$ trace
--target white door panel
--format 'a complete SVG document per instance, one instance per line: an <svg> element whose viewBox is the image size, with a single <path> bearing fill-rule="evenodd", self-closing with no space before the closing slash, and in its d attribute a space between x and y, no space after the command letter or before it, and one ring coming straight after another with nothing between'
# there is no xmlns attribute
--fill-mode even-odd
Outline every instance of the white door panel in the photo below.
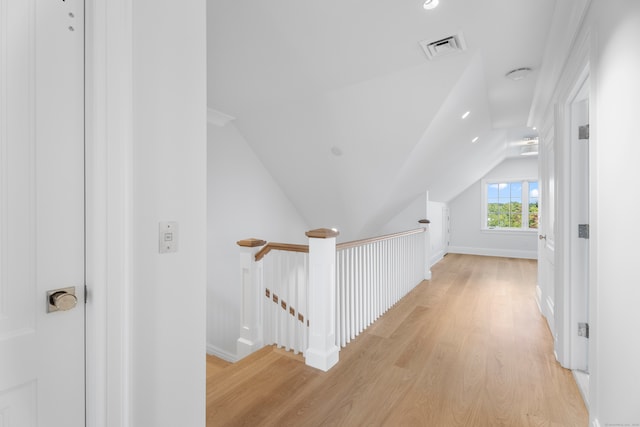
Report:
<svg viewBox="0 0 640 427"><path fill-rule="evenodd" d="M84 92L84 45L83 2L79 0L0 0L0 412L0 426L51 426L78 427L84 425ZM47 290L74 286L79 305L68 311L47 313Z"/></svg>
<svg viewBox="0 0 640 427"><path fill-rule="evenodd" d="M539 234L538 259L538 291L540 308L548 323L555 341L556 337L555 326L555 231L555 168L554 129L551 128L541 136L539 160L540 194Z"/></svg>

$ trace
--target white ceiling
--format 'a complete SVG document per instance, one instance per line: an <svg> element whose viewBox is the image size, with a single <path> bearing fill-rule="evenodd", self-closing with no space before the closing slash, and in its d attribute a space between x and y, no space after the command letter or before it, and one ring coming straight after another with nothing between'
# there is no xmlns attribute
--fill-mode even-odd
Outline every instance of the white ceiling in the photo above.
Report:
<svg viewBox="0 0 640 427"><path fill-rule="evenodd" d="M442 0L437 10L425 11L420 0L337 0L329 1L273 0L265 3L241 0L208 0L208 106L237 118L234 123L311 227L337 227L344 235L354 238L373 233L420 194L428 190L432 200L449 201L507 157L518 155L517 142L536 133L526 127L537 76L556 0ZM468 48L465 52L429 61L417 42L424 40L438 40L462 31ZM528 66L534 70L525 80L513 81L504 77L509 70ZM466 120L460 118L464 111L472 111ZM331 154L335 146L343 155ZM478 135L478 143L470 143Z"/></svg>

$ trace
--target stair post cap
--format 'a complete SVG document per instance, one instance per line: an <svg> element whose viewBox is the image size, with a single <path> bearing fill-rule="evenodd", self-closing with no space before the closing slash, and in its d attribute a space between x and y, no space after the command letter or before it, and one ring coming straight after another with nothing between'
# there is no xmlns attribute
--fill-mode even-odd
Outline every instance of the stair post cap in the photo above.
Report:
<svg viewBox="0 0 640 427"><path fill-rule="evenodd" d="M257 247L264 246L267 242L264 240L253 238L248 238L250 239L246 239L238 241L237 240L237 244L242 247Z"/></svg>
<svg viewBox="0 0 640 427"><path fill-rule="evenodd" d="M308 231L305 233L307 237L312 238L333 238L338 236L339 235L339 231L335 229L321 228L320 229L316 229Z"/></svg>

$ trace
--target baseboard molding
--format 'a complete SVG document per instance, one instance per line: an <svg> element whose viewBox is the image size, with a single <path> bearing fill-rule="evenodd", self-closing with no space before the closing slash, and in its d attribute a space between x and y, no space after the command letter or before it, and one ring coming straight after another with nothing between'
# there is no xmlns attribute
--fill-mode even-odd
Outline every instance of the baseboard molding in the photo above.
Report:
<svg viewBox="0 0 640 427"><path fill-rule="evenodd" d="M541 301L542 299L542 292L541 288L537 285L536 286L536 291L535 300L537 305L540 312L543 313Z"/></svg>
<svg viewBox="0 0 640 427"><path fill-rule="evenodd" d="M594 419L592 423L592 426L595 427L600 427L600 424L598 420L596 419Z"/></svg>
<svg viewBox="0 0 640 427"><path fill-rule="evenodd" d="M239 360L237 356L219 348L211 344L207 344L206 348L207 354L214 356L229 362L234 363Z"/></svg>
<svg viewBox="0 0 640 427"><path fill-rule="evenodd" d="M443 250L433 255L430 260L431 267L432 267L443 259L447 252Z"/></svg>
<svg viewBox="0 0 640 427"><path fill-rule="evenodd" d="M451 253L486 256L528 259L537 259L538 257L537 251L530 251L506 249L479 248L467 247L460 247L450 246L448 252Z"/></svg>
<svg viewBox="0 0 640 427"><path fill-rule="evenodd" d="M547 307L548 311L548 317L553 318L555 318L555 305L553 299L550 298L552 297L547 297L546 302Z"/></svg>
<svg viewBox="0 0 640 427"><path fill-rule="evenodd" d="M589 400L589 382L590 378L588 373L574 370L572 370L573 377L576 384L579 390L585 404L588 412L590 407Z"/></svg>

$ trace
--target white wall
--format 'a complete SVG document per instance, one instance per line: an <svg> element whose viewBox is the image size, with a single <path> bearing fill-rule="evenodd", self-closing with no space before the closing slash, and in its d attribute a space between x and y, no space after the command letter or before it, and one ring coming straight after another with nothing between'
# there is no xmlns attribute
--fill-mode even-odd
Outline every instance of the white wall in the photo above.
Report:
<svg viewBox="0 0 640 427"><path fill-rule="evenodd" d="M627 0L591 0L587 15L580 26L573 48L565 66L566 52L557 51L556 78L544 85L564 90L575 82L582 68L583 55L588 66L590 81L590 196L589 321L590 327L589 350L589 413L591 426L640 425L640 407L637 400L640 395L640 343L632 325L640 325L640 289L637 278L638 242L640 238L640 229L633 224L632 214L638 207L637 192L628 189L640 180L640 169L637 164L640 148L636 143L638 116L637 100L640 96L640 51L637 44L640 39L640 2ZM562 136L562 107L563 93L555 93L538 103L538 112L532 115L533 124L541 128L555 128L555 134ZM556 281L556 294L567 294L565 301L556 298L556 318L569 318L571 305L568 289ZM556 249L569 243L557 241L568 234L563 222L556 222ZM556 257L556 268L569 268L566 257ZM561 219L565 213L560 206L558 213ZM567 25L563 22L559 29L564 30ZM553 38L552 47L559 44ZM562 152L560 145L555 151Z"/></svg>
<svg viewBox="0 0 640 427"><path fill-rule="evenodd" d="M640 96L640 50L637 45L640 38L640 2L626 0L593 0L586 29L591 30L593 43L591 70L592 94L595 104L592 108L592 138L590 142L592 173L591 245L592 249L591 267L591 318L590 367L592 371L591 392L591 417L602 425L640 425L640 363L640 342L634 325L640 325L640 289L638 277L638 246L640 231L633 218L639 206L637 191L631 190L640 180L638 132L638 100Z"/></svg>
<svg viewBox="0 0 640 427"><path fill-rule="evenodd" d="M396 233L402 231L411 230L423 226L417 222L422 219L426 219L427 207L427 193L425 192L417 197L411 202L400 212L395 216L386 224L382 227L376 235L380 235ZM374 237L372 236L363 236L366 237Z"/></svg>
<svg viewBox="0 0 640 427"><path fill-rule="evenodd" d="M164 0L137 0L131 3L133 36L132 67L133 88L131 103L123 108L134 106L130 124L133 131L133 149L132 153L130 199L133 218L131 230L108 230L115 238L122 233L132 236L131 246L126 246L123 258L130 264L132 293L130 302L122 316L131 315L131 335L124 338L130 340L131 354L116 355L130 362L128 374L130 390L117 390L129 400L131 419L125 425L162 427L177 426L205 426L206 218L206 6L205 0L184 0L177 6L175 2ZM178 253L158 254L158 222L166 220L177 221L179 225L179 249ZM121 420L112 418L107 425L121 425Z"/></svg>
<svg viewBox="0 0 640 427"><path fill-rule="evenodd" d="M449 252L494 256L500 256L537 259L537 234L533 232L489 231L481 230L481 216L482 182L479 180L449 203L450 211L450 241ZM485 175L484 179L538 179L537 159L522 159L507 159Z"/></svg>
<svg viewBox="0 0 640 427"><path fill-rule="evenodd" d="M227 360L236 361L236 342L239 337L241 292L240 281L240 251L236 241L248 238L258 238L268 241L306 244L308 240L304 233L309 230L306 223L262 164L232 122L222 127L212 124L208 125L208 171L207 175L208 187L207 203L208 207L207 304L207 351Z"/></svg>

